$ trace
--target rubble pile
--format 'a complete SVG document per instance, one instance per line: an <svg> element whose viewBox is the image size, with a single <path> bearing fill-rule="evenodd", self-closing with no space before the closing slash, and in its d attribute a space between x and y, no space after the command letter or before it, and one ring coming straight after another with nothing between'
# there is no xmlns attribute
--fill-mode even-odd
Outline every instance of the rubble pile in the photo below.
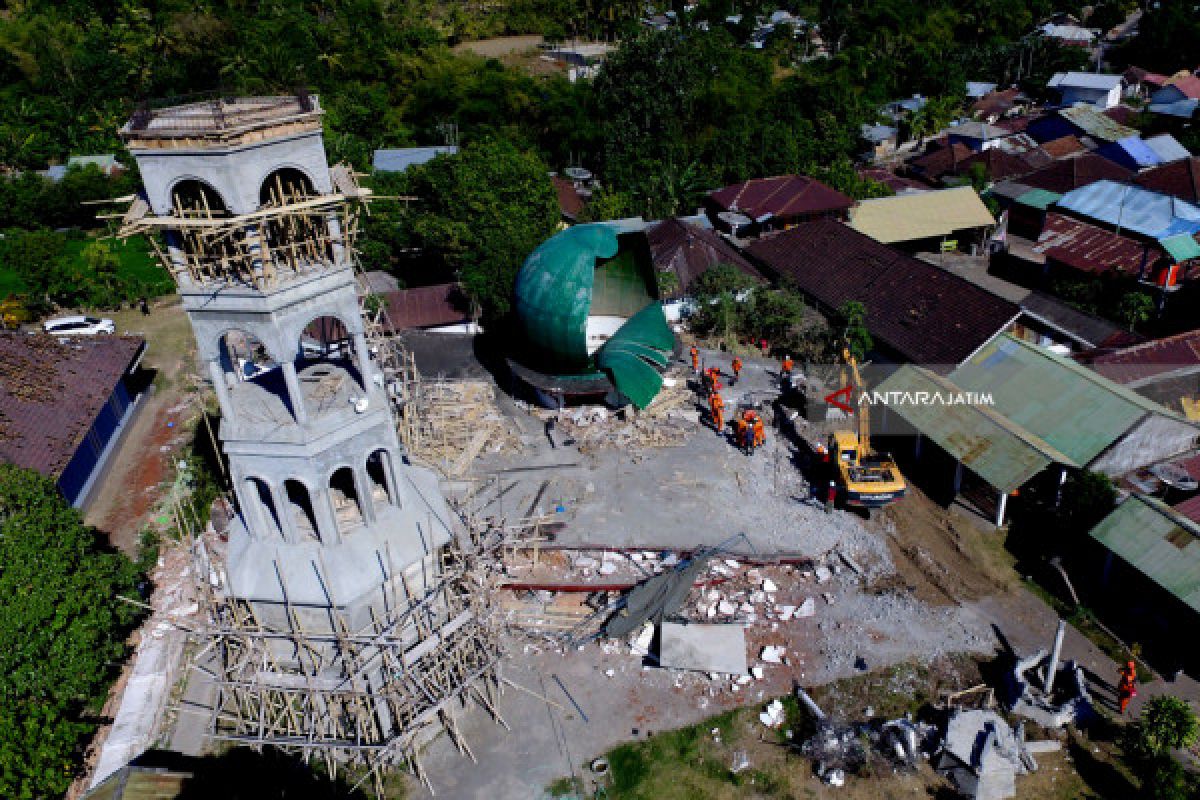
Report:
<svg viewBox="0 0 1200 800"><path fill-rule="evenodd" d="M996 712L988 710L953 710L947 724L945 735L935 761L935 768L946 777L962 796L976 800L1002 800L1016 796L1016 776L1036 771L1037 765L1025 740L1023 723L1013 728ZM1055 748L1058 743L1038 743L1037 749L1044 752Z"/></svg>
<svg viewBox="0 0 1200 800"><path fill-rule="evenodd" d="M1048 729L1058 728L1087 721L1093 712L1090 694L1082 667L1071 660L1060 664L1059 660L1066 623L1060 622L1050 654L1044 649L1040 649L1031 655L1017 660L1009 676L1010 710L1013 714L1027 718Z"/></svg>

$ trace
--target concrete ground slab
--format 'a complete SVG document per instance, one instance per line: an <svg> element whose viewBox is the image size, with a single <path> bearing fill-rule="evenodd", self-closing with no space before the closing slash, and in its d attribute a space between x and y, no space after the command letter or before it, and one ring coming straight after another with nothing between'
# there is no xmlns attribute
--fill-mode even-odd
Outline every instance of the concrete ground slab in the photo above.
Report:
<svg viewBox="0 0 1200 800"><path fill-rule="evenodd" d="M660 629L660 649L659 662L662 667L734 675L748 674L745 631L743 625L729 624L685 624L664 622Z"/></svg>

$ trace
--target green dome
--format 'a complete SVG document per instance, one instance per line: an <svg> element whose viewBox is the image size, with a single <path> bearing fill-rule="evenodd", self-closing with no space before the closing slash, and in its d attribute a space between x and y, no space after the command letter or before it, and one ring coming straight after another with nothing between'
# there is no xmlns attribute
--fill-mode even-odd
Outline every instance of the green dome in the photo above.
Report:
<svg viewBox="0 0 1200 800"><path fill-rule="evenodd" d="M603 371L625 396L641 408L650 402L662 386L662 375L675 342L657 298L657 286L646 239L642 233L621 234L618 228L603 223L572 226L545 241L528 256L518 275L515 288L516 314L525 342L521 361L541 371L564 375L578 375ZM627 320L592 357L587 351L587 325L589 316L621 316Z"/></svg>

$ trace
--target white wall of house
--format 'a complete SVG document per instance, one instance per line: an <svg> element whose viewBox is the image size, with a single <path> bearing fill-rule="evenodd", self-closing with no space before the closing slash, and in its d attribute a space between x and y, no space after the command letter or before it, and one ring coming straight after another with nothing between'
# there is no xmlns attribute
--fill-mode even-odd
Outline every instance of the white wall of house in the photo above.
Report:
<svg viewBox="0 0 1200 800"><path fill-rule="evenodd" d="M1108 90L1092 88L1063 86L1059 87L1064 105L1071 105L1077 103L1087 103L1101 109L1111 108L1119 104L1121 97L1121 86L1117 85Z"/></svg>

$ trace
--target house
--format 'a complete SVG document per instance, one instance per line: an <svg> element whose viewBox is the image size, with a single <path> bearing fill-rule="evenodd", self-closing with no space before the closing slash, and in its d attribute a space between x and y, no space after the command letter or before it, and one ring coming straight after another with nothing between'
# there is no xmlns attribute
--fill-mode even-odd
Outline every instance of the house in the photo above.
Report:
<svg viewBox="0 0 1200 800"><path fill-rule="evenodd" d="M966 98L973 100L978 100L994 92L997 88L997 84L988 82L970 81L966 81Z"/></svg>
<svg viewBox="0 0 1200 800"><path fill-rule="evenodd" d="M997 145L999 141L1010 135L1010 131L979 121L970 121L952 126L945 131L949 145L961 144L976 152L985 150Z"/></svg>
<svg viewBox="0 0 1200 800"><path fill-rule="evenodd" d="M1185 653L1191 637L1171 635L1170 631L1184 631L1195 625L1196 615L1200 610L1200 529L1193 497L1173 507L1159 499L1135 492L1128 497L1090 531L1089 536L1106 551L1101 580L1105 588L1126 598L1139 598L1127 603L1137 615L1132 622L1145 633L1148 625L1167 632Z"/></svg>
<svg viewBox="0 0 1200 800"><path fill-rule="evenodd" d="M1004 117L1019 112L1026 99L1020 89L1014 87L1009 89L990 92L974 101L970 106L969 110L973 116L986 122L993 123Z"/></svg>
<svg viewBox="0 0 1200 800"><path fill-rule="evenodd" d="M427 163L440 155L456 155L458 151L457 146L429 146L393 149L380 149L374 151L372 165L374 170L378 172L405 172L409 167Z"/></svg>
<svg viewBox="0 0 1200 800"><path fill-rule="evenodd" d="M869 147L868 154L871 158L876 160L884 158L895 152L898 145L899 129L893 126L881 125L871 125L863 124L860 129L860 135Z"/></svg>
<svg viewBox="0 0 1200 800"><path fill-rule="evenodd" d="M1191 154L1175 137L1168 133L1162 133L1145 139L1145 143L1157 156L1161 164L1166 164L1191 158Z"/></svg>
<svg viewBox="0 0 1200 800"><path fill-rule="evenodd" d="M1096 142L1114 142L1124 138L1138 135L1138 131L1116 121L1089 104L1081 103L1066 108L1062 108L1033 120L1027 127L1026 132L1041 143L1068 135L1074 135L1083 140L1087 137Z"/></svg>
<svg viewBox="0 0 1200 800"><path fill-rule="evenodd" d="M1075 135L1067 135L1062 137L1042 143L1040 148L1054 160L1071 158L1086 152L1086 148Z"/></svg>
<svg viewBox="0 0 1200 800"><path fill-rule="evenodd" d="M1197 108L1200 107L1200 100L1194 99L1188 99L1167 103L1152 103L1147 106L1147 110L1152 113L1169 119L1167 121L1186 123L1190 121L1195 117Z"/></svg>
<svg viewBox="0 0 1200 800"><path fill-rule="evenodd" d="M974 154L959 162L955 167L954 174L965 179L970 177L977 164L990 184L1027 174L1052 161L1051 157L1039 148L1020 153L1012 153L999 146L988 150ZM942 182L947 182L945 175Z"/></svg>
<svg viewBox="0 0 1200 800"><path fill-rule="evenodd" d="M866 307L866 322L880 358L931 365L932 369L949 371L1002 331L1008 329L1021 313L1017 305L949 272L880 243L833 219L820 219L753 241L746 253L770 276L791 283L825 313L835 313L846 301L859 301Z"/></svg>
<svg viewBox="0 0 1200 800"><path fill-rule="evenodd" d="M720 264L733 266L755 281L763 281L762 273L735 248L713 230L685 220L674 218L659 223L647 232L647 237L656 272L674 274L673 286L660 291L668 319L674 321L680 317L697 279L711 268Z"/></svg>
<svg viewBox="0 0 1200 800"><path fill-rule="evenodd" d="M471 303L458 284L450 283L387 292L382 295L386 304L388 332L393 334L408 330L418 329L433 333L474 334L480 331L471 312Z"/></svg>
<svg viewBox="0 0 1200 800"><path fill-rule="evenodd" d="M1200 419L1200 330L1194 330L1167 337L1119 348L1102 348L1078 354L1075 358L1109 380L1129 388L1163 406L1190 419Z"/></svg>
<svg viewBox="0 0 1200 800"><path fill-rule="evenodd" d="M844 219L854 200L813 178L796 175L785 175L767 178L753 179L722 188L709 194L705 199L705 208L715 228L737 235L743 235L781 229L805 221L822 218Z"/></svg>
<svg viewBox="0 0 1200 800"><path fill-rule="evenodd" d="M1093 45L1097 35L1094 31L1081 27L1077 24L1060 24L1048 23L1042 26L1039 30L1044 37L1055 41L1063 46L1089 48Z"/></svg>
<svg viewBox="0 0 1200 800"><path fill-rule="evenodd" d="M1137 186L1123 185L1110 180L1101 180L1064 194L1057 205L1058 209L1078 217L1143 236L1161 240L1180 234L1193 235L1200 231L1200 207L1171 196L1147 190Z"/></svg>
<svg viewBox="0 0 1200 800"><path fill-rule="evenodd" d="M1131 66L1122 75L1126 88L1125 92L1126 96L1145 99L1153 92L1163 87L1168 81L1169 77L1156 73L1150 72L1139 67Z"/></svg>
<svg viewBox="0 0 1200 800"><path fill-rule="evenodd" d="M1044 225L1033 250L1045 256L1047 273L1073 273L1077 275L1094 275L1117 274L1140 279L1144 276L1161 275L1176 263L1164 247L1153 239L1148 240L1126 235L1068 216L1051 211L1046 214Z"/></svg>
<svg viewBox="0 0 1200 800"><path fill-rule="evenodd" d="M850 227L884 244L903 244L906 250L924 250L939 251L948 245L950 240L956 240L956 247L981 246L996 222L972 187L960 187L927 192L864 200L851 212Z"/></svg>
<svg viewBox="0 0 1200 800"><path fill-rule="evenodd" d="M1020 303L1022 317L1010 332L1014 336L1053 350L1055 344L1065 344L1068 350L1075 353L1102 348L1124 347L1144 341L1143 337L1104 318L1077 310L1051 295L1038 291L1031 291ZM1060 347L1055 352L1064 352Z"/></svg>
<svg viewBox="0 0 1200 800"><path fill-rule="evenodd" d="M1200 158L1192 157L1153 168L1132 177L1132 182L1140 187L1179 198L1193 205L1200 206Z"/></svg>
<svg viewBox="0 0 1200 800"><path fill-rule="evenodd" d="M1200 77L1188 74L1180 77L1170 78L1164 86L1150 94L1149 100L1151 104L1162 105L1167 105L1189 100L1200 100Z"/></svg>
<svg viewBox="0 0 1200 800"><path fill-rule="evenodd" d="M92 487L136 407L136 387L134 377L146 346L145 339L126 336L97 336L58 340L49 336L0 331L0 460L32 469L54 480L66 501L77 507L85 506Z"/></svg>
<svg viewBox="0 0 1200 800"><path fill-rule="evenodd" d="M876 387L875 395L900 398L901 402L888 403L881 420L882 434L912 436L918 457L926 439L947 455L953 465L951 487L955 495L966 489L976 505L1002 525L1008 496L1036 480L1057 484L1072 470L1086 469L1117 476L1190 450L1200 428L1163 407L1059 354L1008 335L1001 335L988 342L946 377L916 365L904 365ZM902 402L906 398L943 398L942 402ZM944 402L948 396L965 402Z"/></svg>
<svg viewBox="0 0 1200 800"><path fill-rule="evenodd" d="M887 187L895 194L899 194L928 191L930 187L926 184L899 176L887 169L875 168L861 168L856 171L861 179L873 181Z"/></svg>
<svg viewBox="0 0 1200 800"><path fill-rule="evenodd" d="M1139 136L1131 136L1115 142L1108 143L1096 149L1096 153L1132 171L1136 171L1162 163L1157 153Z"/></svg>
<svg viewBox="0 0 1200 800"><path fill-rule="evenodd" d="M1129 180L1133 172L1109 159L1090 153L1086 153L1076 157L1060 160L1021 176L1020 183L1032 188L1038 188L1059 194L1063 194L1101 180L1109 180L1120 182Z"/></svg>
<svg viewBox="0 0 1200 800"><path fill-rule="evenodd" d="M586 203L585 197L577 182L553 174L551 181L557 198L561 216L564 222L572 224L578 221L584 210Z"/></svg>
<svg viewBox="0 0 1200 800"><path fill-rule="evenodd" d="M1099 109L1107 109L1119 104L1124 83L1122 76L1093 73L1075 72L1063 72L1053 74L1046 87L1059 93L1061 105L1070 106L1079 103L1087 103Z"/></svg>
<svg viewBox="0 0 1200 800"><path fill-rule="evenodd" d="M379 270L369 270L359 275L357 281L362 294L383 294L390 291L397 291L399 287L398 279L390 273Z"/></svg>
<svg viewBox="0 0 1200 800"><path fill-rule="evenodd" d="M906 166L909 173L927 182L932 186L940 183L945 176L959 174L960 164L975 152L967 145L960 143L955 143L930 150L925 154L908 162Z"/></svg>
<svg viewBox="0 0 1200 800"><path fill-rule="evenodd" d="M70 156L65 165L52 165L40 173L54 182L60 182L70 169L83 169L90 166L95 167L104 174L111 176L121 174L126 169L117 159L114 154L100 154L96 155Z"/></svg>

